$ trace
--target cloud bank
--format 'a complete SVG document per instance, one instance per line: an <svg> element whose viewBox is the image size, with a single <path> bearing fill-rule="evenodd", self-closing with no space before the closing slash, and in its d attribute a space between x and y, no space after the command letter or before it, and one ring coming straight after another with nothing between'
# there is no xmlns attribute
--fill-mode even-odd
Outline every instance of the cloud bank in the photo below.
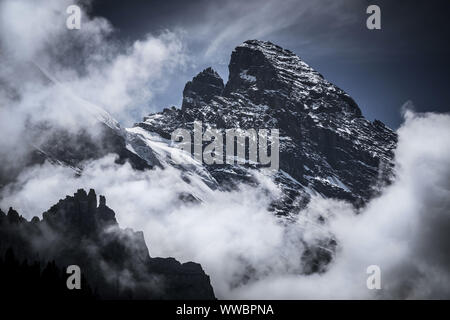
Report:
<svg viewBox="0 0 450 320"><path fill-rule="evenodd" d="M417 298L450 298L450 259L448 255L450 244L449 230L450 224L450 152L446 146L450 133L450 116L442 114L417 114L406 110L404 124L399 130L399 143L396 152L396 181L357 214L351 205L344 202L314 197L305 211L300 212L296 221L287 223L266 210L268 204L279 192L268 177L259 176L261 187L241 186L240 190L233 192L212 191L203 194L202 203L186 205L177 196L183 192L194 192L196 187L184 182L178 170L171 168L141 172L133 171L129 165L120 166L114 163L112 156L87 164L83 175L76 179L70 169L47 164L32 168L21 175L17 184L8 186L2 194L1 206L12 205L28 218L46 209L61 197L79 187L94 187L98 192L107 196L109 206L116 210L120 225L144 231L152 256L173 256L182 261L192 260L201 263L211 278L218 298L283 299L337 298L341 299L382 298L396 299ZM305 274L306 268L302 257L306 247L313 247L332 236L338 242L334 258L325 272L318 274ZM381 267L382 290L369 290L366 286L366 268L372 264ZM327 224L316 223L319 215L326 216Z"/></svg>

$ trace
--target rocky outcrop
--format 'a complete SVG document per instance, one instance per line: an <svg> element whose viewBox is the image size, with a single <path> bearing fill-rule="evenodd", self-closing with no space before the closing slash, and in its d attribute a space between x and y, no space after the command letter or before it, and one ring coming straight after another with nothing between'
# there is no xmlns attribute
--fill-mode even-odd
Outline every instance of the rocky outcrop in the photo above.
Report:
<svg viewBox="0 0 450 320"><path fill-rule="evenodd" d="M43 265L48 261L55 261L57 266L63 269L69 265L79 265L90 287L94 289L100 298L117 299L215 299L209 278L198 264L191 262L182 264L173 258L154 258L150 256L142 232L119 228L114 211L107 206L105 197L101 196L98 206L95 191L91 189L88 193L81 189L72 196L67 196L43 214L42 220L36 217L29 222L11 208L6 215L0 211L0 254L2 258L8 249L12 249L19 260L41 261Z"/></svg>
<svg viewBox="0 0 450 320"><path fill-rule="evenodd" d="M183 94L182 110L190 109L200 105L203 103L208 103L213 97L222 93L224 89L224 85L223 81L216 71L211 68L207 68L196 76L190 81L186 84L184 89Z"/></svg>

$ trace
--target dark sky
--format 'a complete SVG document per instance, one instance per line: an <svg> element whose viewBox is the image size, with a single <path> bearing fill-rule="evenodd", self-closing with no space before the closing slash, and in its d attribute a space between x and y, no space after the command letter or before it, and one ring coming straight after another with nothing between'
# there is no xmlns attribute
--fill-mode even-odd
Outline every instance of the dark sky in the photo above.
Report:
<svg viewBox="0 0 450 320"><path fill-rule="evenodd" d="M359 104L365 116L371 120L379 119L395 129L401 124L401 105L411 99L417 111L450 111L450 82L449 78L450 64L450 20L450 1L446 0L397 0L393 1L339 0L264 0L230 1L202 0L195 1L163 0L95 0L89 14L107 18L117 30L116 36L126 42L144 38L147 33L158 34L166 30L181 32L182 37L193 62L172 80L169 89L158 95L156 100L162 108L172 104L179 105L184 84L205 67L212 66L226 79L228 75L227 65L233 48L248 39L268 40L293 51L328 79L349 93ZM366 28L366 7L371 4L378 4L381 9L382 29L373 31Z"/></svg>

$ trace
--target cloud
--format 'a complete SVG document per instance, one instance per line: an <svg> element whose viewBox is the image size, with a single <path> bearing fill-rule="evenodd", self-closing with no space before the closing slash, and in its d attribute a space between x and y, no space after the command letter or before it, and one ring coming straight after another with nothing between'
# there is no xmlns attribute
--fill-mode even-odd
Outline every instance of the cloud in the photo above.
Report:
<svg viewBox="0 0 450 320"><path fill-rule="evenodd" d="M71 169L46 164L31 169L21 175L17 184L9 186L2 192L1 206L12 205L28 218L47 209L60 198L80 187L95 187L98 193L106 195L109 206L115 210L121 226L143 230L152 256L173 256L182 261L195 261L200 263L211 277L218 298L282 299L339 298L347 299L366 298L444 298L450 296L448 285L450 261L448 254L450 239L448 235L450 204L450 152L446 146L450 132L450 116L442 114L417 114L406 110L404 124L399 130L399 143L396 153L396 181L357 214L351 205L344 202L317 197L312 199L307 209L300 213L297 220L289 223L267 211L267 205L279 192L269 177L257 175L261 182L259 187L241 186L237 192L207 191L207 186L186 183L177 169L171 168L141 172L135 171L127 164L123 166L115 164L112 156L86 164L83 175L76 179ZM305 249L319 246L332 236L337 241L337 249L333 260L324 273L308 274L304 258ZM366 286L366 267L374 264L380 266L382 273L382 290L368 290ZM196 204L186 204L179 200L179 193L198 191L203 202ZM317 223L319 216L324 216L328 222L324 224Z"/></svg>
<svg viewBox="0 0 450 320"><path fill-rule="evenodd" d="M85 12L89 7L89 1L81 1L75 2L83 8L81 30L68 30L65 24L68 16L65 10L74 1L64 0L50 0L43 2L28 0L1 0L0 5L0 59L5 62L0 65L0 147L2 151L0 158L3 168L12 167L20 167L21 162L26 162L30 151L40 147L57 129L73 133L83 130L98 138L98 120L107 118L111 122L115 122L108 113L125 125L130 125L147 113L150 108L154 94L165 89L170 82L170 75L183 68L187 60L179 33L164 31L157 34L147 34L143 39L128 43L114 38L114 29L107 20L97 17L91 17Z"/></svg>
<svg viewBox="0 0 450 320"><path fill-rule="evenodd" d="M230 288L239 284L253 266L260 266L256 271L259 276L269 272L272 268L285 269L289 267L283 261L292 259L296 269L302 253L300 239L285 241L288 236L289 228L285 229L275 216L266 209L272 197L267 195L267 188L271 188L273 197L279 192L271 180L263 176L258 176L263 187L258 189L243 185L239 191L231 192L210 191L207 193L199 191L209 188L200 181L187 184L178 169L170 168L142 172L133 170L129 164L119 165L114 162L115 156L111 155L102 159L85 164L82 176L77 178L72 169L53 165L48 163L34 167L21 174L17 182L4 188L2 194L1 203L11 205L29 218L46 210L64 194L72 194L74 189L91 187L96 189L98 194L105 194L109 206L115 210L119 222L122 227L132 227L136 230L144 230L152 256L173 256L184 261L201 261L209 274L224 276L213 277L213 283L221 292L228 292ZM179 195L193 192L201 194L202 203L187 205L180 200ZM297 254L291 254L298 249ZM280 254L284 256L280 261Z"/></svg>
<svg viewBox="0 0 450 320"><path fill-rule="evenodd" d="M10 1L4 0L1 4L2 13L0 39L3 54L13 66L9 68L18 71L32 69L21 76L21 72L2 72L0 75L6 83L13 83L18 91L25 95L23 81L28 86L33 85L44 76L36 69L37 65L62 86L74 94L103 108L121 121L130 120L130 113L142 108L151 101L153 91L162 90L168 82L163 79L186 63L183 45L179 34L165 30L157 35L147 34L144 38L133 43L120 42L114 38L112 26L104 18L90 17L83 10L81 30L70 30L65 27L65 21L68 15L64 11L73 1L46 1L45 4L27 0ZM39 82L50 89L56 89L51 84ZM73 104L72 109L76 109L76 101L69 101Z"/></svg>
<svg viewBox="0 0 450 320"><path fill-rule="evenodd" d="M450 278L449 252L450 238L448 232L450 220L450 152L446 146L450 133L450 116L442 114L416 114L411 111L405 111L405 122L399 130L399 143L396 152L396 170L397 178L393 185L385 189L381 196L371 201L365 209L357 215L348 208L342 211L342 205L329 200L321 200L322 205L313 210L323 211L328 208L333 214L330 224L330 230L337 238L339 249L334 261L327 272L321 275L299 276L274 275L240 290L236 296L242 298L338 298L342 299L371 298L417 299L426 298L450 298L449 282ZM382 290L369 291L366 287L366 267L374 264L380 266L382 273Z"/></svg>
<svg viewBox="0 0 450 320"><path fill-rule="evenodd" d="M79 92L86 99L103 107L114 115L118 115L119 119L124 120L129 124L135 119L143 116L153 96L153 92L164 90L168 84L168 77L178 68L183 68L187 59L183 52L183 45L178 35L169 31L165 31L157 37L149 35L144 40L138 40L123 54L118 55L106 66L99 69L93 65L89 66L89 75L75 81L69 81L69 86L73 87L75 92Z"/></svg>
<svg viewBox="0 0 450 320"><path fill-rule="evenodd" d="M256 174L263 183L259 187L241 186L238 191L224 192L210 189L199 180L189 184L182 178L179 170L171 168L140 172L132 169L130 165L116 165L112 155L86 164L82 176L76 177L72 169L47 163L30 168L21 174L16 183L3 187L0 202L2 207L13 206L28 218L41 213L67 194L72 194L76 189L92 187L107 197L110 207L114 209L122 226L144 231L152 255L173 256L184 261L192 260L201 263L211 278L219 298L449 298L449 198L450 152L448 147L450 115L418 114L405 110L405 124L399 130L399 143L396 153L396 181L357 215L348 203L314 197L307 209L299 214L297 221L289 223L267 211L267 205L279 191L267 177ZM24 158L28 150L27 141L33 134L32 127L46 122L50 127L76 131L82 128L92 128L95 120L90 113L101 107L128 123L134 112L140 113L151 100L154 94L166 86L169 76L190 63L178 32L167 32L148 36L130 45L125 45L113 39L113 29L105 19L84 16L80 32L65 29L65 8L72 2L51 0L44 3L28 0L3 0L0 4L0 38L1 58L7 62L0 67L0 143L2 167L13 164ZM346 9L330 2L316 7L312 1L297 11L296 2L280 3L269 1L247 3L242 7L231 1L218 8L211 4L208 19L209 29L202 24L187 30L196 36L190 39L213 39L204 51L211 59L226 46L234 47L238 42L288 28L301 19L305 34L317 24L308 25L310 11L320 11L324 14ZM337 240L337 250L333 260L324 273L306 275L304 252L320 245L331 237ZM366 267L373 264L380 265L382 272L382 291L369 291L366 287ZM181 193L201 194L202 203L186 205L178 198ZM354 19L345 15L332 23L346 25ZM327 216L327 224L317 224L318 215Z"/></svg>

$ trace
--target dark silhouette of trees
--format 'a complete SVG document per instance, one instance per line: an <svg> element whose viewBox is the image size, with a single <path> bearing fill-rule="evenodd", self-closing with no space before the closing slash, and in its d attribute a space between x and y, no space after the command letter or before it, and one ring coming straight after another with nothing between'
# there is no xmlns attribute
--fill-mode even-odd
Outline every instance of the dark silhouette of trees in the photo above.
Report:
<svg viewBox="0 0 450 320"><path fill-rule="evenodd" d="M96 294L91 288L83 275L81 278L81 289L68 290L66 281L69 274L66 274L65 269L58 267L54 261L47 262L43 267L40 262L36 261L30 263L26 260L20 261L16 257L12 248L9 248L5 253L4 257L0 257L0 294L3 299L43 299L60 300L69 299L92 300L98 298Z"/></svg>

